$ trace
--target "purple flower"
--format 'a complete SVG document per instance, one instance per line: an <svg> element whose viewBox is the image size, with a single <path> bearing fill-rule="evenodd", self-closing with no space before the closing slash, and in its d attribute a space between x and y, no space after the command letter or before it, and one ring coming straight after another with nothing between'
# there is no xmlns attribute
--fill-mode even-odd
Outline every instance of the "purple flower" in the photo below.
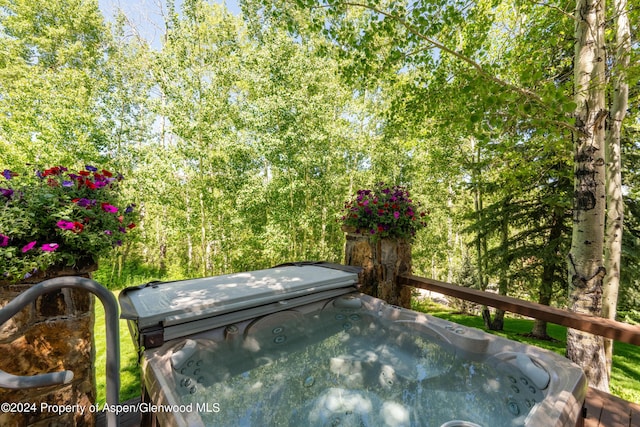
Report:
<svg viewBox="0 0 640 427"><path fill-rule="evenodd" d="M9 240L9 236L3 235L5 234L0 234L0 247L4 247L8 246Z"/></svg>
<svg viewBox="0 0 640 427"><path fill-rule="evenodd" d="M73 182L68 180L63 180L62 182L62 186L65 187L71 187L73 186Z"/></svg>
<svg viewBox="0 0 640 427"><path fill-rule="evenodd" d="M78 198L80 199L75 199L72 201L78 205L78 206L87 208L94 205L96 202L96 200L92 200L85 198Z"/></svg>
<svg viewBox="0 0 640 427"><path fill-rule="evenodd" d="M8 180L10 180L13 176L17 175L15 173L7 169L5 169L2 173L3 176Z"/></svg>
<svg viewBox="0 0 640 427"><path fill-rule="evenodd" d="M125 210L125 214L128 214L133 212L134 210L135 204L129 204Z"/></svg>
<svg viewBox="0 0 640 427"><path fill-rule="evenodd" d="M112 231L110 230L105 230L104 232L105 234L110 236L111 234L112 236Z"/></svg>
<svg viewBox="0 0 640 427"><path fill-rule="evenodd" d="M90 171L91 172L96 172L98 169L96 167L89 165L85 165L86 170Z"/></svg>
<svg viewBox="0 0 640 427"><path fill-rule="evenodd" d="M55 243L49 243L47 244L42 245L41 249L44 251L48 252L52 252L59 248L59 244Z"/></svg>
<svg viewBox="0 0 640 427"><path fill-rule="evenodd" d="M400 212L396 211L394 211L393 215L395 219L398 219L400 216Z"/></svg>
<svg viewBox="0 0 640 427"><path fill-rule="evenodd" d="M13 195L14 191L13 189L8 189L0 188L0 194L5 197L8 198L9 198Z"/></svg>
<svg viewBox="0 0 640 427"><path fill-rule="evenodd" d="M35 246L37 242L35 241L31 241L33 242L30 242L21 249L22 253L25 253L29 251Z"/></svg>

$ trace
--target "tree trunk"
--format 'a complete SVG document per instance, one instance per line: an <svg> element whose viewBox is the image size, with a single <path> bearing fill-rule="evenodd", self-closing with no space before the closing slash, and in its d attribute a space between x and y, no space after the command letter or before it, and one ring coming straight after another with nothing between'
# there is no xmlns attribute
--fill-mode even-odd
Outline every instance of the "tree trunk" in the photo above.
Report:
<svg viewBox="0 0 640 427"><path fill-rule="evenodd" d="M555 260L555 256L551 256L544 259L543 269L539 291L538 303L549 306L551 304L553 293L553 286L554 278L558 268ZM547 242L547 247L552 247L554 255L559 254L559 250L558 245L563 233L563 214L554 211L551 221L552 221ZM547 322L542 320L536 319L532 329L531 336L541 339L548 339L552 338L547 333Z"/></svg>
<svg viewBox="0 0 640 427"><path fill-rule="evenodd" d="M610 119L606 141L606 155L607 183L606 187L607 205L606 239L605 244L605 266L607 273L604 280L602 316L611 319L615 319L620 281L620 262L622 247L622 239L624 206L622 194L621 165L621 148L620 143L622 123L626 114L629 88L626 74L626 70L629 65L630 45L630 26L627 13L627 0L614 0L614 16L616 16L616 44L617 48L612 72L613 82L613 95L611 105ZM611 371L613 348L613 340L605 339L605 351L607 363L607 371L610 378Z"/></svg>
<svg viewBox="0 0 640 427"><path fill-rule="evenodd" d="M548 305L551 303L554 269L551 263L544 263L542 278L539 290L538 304ZM547 322L543 320L535 319L533 327L530 335L536 338L545 340L550 338L547 332Z"/></svg>
<svg viewBox="0 0 640 427"><path fill-rule="evenodd" d="M504 326L504 316L505 312L504 310L496 309L496 311L493 320L490 324L490 330L498 331L502 331Z"/></svg>
<svg viewBox="0 0 640 427"><path fill-rule="evenodd" d="M487 267L486 254L487 251L486 238L479 229L476 242L478 282L481 291L486 291L488 284L488 278L486 274ZM481 187L479 181L479 176L474 167L472 180L475 185L474 196L474 206L478 222L482 222L482 214L483 204ZM491 329L491 314L488 306L483 306L481 311L484 322L485 329ZM476 155L475 162L479 165L481 158L481 152L480 147L476 147L472 139L472 150L475 150Z"/></svg>
<svg viewBox="0 0 640 427"><path fill-rule="evenodd" d="M605 121L606 116L605 101L604 1L594 0L577 0L575 13L576 25L575 66L576 134L574 144L574 203L572 240L568 266L571 295L571 310L580 313L601 316L602 288L605 271L603 264L604 225L605 215L605 176L604 163ZM608 392L609 387L603 338L569 328L567 335L567 356L584 369L590 386Z"/></svg>

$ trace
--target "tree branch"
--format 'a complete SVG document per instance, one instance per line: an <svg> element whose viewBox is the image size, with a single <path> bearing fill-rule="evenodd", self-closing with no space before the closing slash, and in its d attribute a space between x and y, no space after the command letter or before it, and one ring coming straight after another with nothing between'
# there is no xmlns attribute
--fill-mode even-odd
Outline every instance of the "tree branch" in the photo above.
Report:
<svg viewBox="0 0 640 427"><path fill-rule="evenodd" d="M560 13L573 21L577 22L577 21L573 13L569 13L565 11L559 7L554 5L550 5L542 2L538 2L534 1L533 4L536 5L549 8L554 10Z"/></svg>
<svg viewBox="0 0 640 427"><path fill-rule="evenodd" d="M448 47L444 44L420 32L418 28L408 22L403 18L385 11L376 7L356 2L349 1L345 1L341 3L347 6L357 7L370 10L378 14L394 21L401 25L411 33L420 39L466 63L476 70L479 75L496 84L506 88L546 108L547 106L538 94L525 88L520 87L501 79L486 71L482 65L470 58ZM579 134L581 133L576 127L568 123L554 120L554 124ZM332 5L323 5L322 8L328 8Z"/></svg>

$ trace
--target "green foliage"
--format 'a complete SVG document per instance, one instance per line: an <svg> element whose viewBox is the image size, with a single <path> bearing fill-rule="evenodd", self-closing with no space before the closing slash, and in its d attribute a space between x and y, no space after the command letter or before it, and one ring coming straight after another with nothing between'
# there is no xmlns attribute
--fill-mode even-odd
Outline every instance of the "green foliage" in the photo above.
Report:
<svg viewBox="0 0 640 427"><path fill-rule="evenodd" d="M150 47L120 11L107 28L94 2L72 0L0 1L0 151L9 170L24 164L103 164L127 174L120 188L125 199L136 200L142 217L133 239L101 258L100 277L115 288L166 275L176 278L202 276L264 267L296 259L324 259L341 262L344 237L338 220L344 202L360 188L369 188L381 181L405 186L429 208L429 224L413 238L413 270L419 274L450 282L471 262L478 287L506 283L510 294L534 299L543 292L551 297L550 304L563 305L566 285L565 258L571 205L573 80L573 23L571 6L510 2L368 2L358 5L340 1L243 0L243 16L233 16L224 6L206 1L171 2L157 15L165 18L160 48ZM625 316L635 311L639 255L635 219L637 134L628 133L624 158L628 208L621 301ZM638 65L629 68L632 99L627 129L636 119ZM631 64L639 51L634 43Z"/></svg>
<svg viewBox="0 0 640 427"><path fill-rule="evenodd" d="M77 172L71 172L65 167L58 166L29 173L19 173L4 169L4 188L0 188L0 252L2 276L15 282L53 266L82 266L97 262L98 258L107 254L125 238L128 231L136 226L135 220L134 205L122 206L118 186L123 176L89 166Z"/></svg>
<svg viewBox="0 0 640 427"><path fill-rule="evenodd" d="M122 198L136 201L142 218L131 239L102 256L96 278L115 289L159 278L177 279L261 268L291 260L318 259L341 261L344 236L338 220L344 202L360 188L370 188L381 180L410 188L413 196L429 206L429 224L413 237L413 271L420 275L482 287L504 284L510 294L563 306L566 294L566 258L572 194L573 69L574 41L573 5L491 1L383 2L244 0L242 17L233 16L224 6L207 1L168 2L165 10L155 12L164 17L161 47L150 47L121 12L106 26L95 2L75 0L0 0L0 152L7 169L17 170L25 164L101 164L126 174L128 180L118 183ZM626 205L620 305L621 320L637 316L640 245L638 194L638 30L634 27L629 75L631 101L623 136ZM10 274L25 274L61 254L32 250L23 255L20 248L32 241L29 232L50 206L44 186L32 213L14 211L0 219L3 235L21 232L24 236L1 248L1 263L24 264ZM70 204L60 206L48 225L71 243L91 251L100 244L73 231L83 212ZM632 26L637 26L638 7L629 8ZM60 219L71 223L69 231L55 226ZM377 218L366 226L377 231ZM387 220L394 222L393 211L386 211Z"/></svg>
<svg viewBox="0 0 640 427"><path fill-rule="evenodd" d="M105 143L105 129L100 126L99 96L105 89L101 73L105 64L107 40L109 36L96 2L79 0L33 1L29 0L7 1L3 0L0 4L0 138L1 144L14 144L11 150L3 151L3 161L12 166L35 162L47 164L74 164L79 158L86 162L98 161L100 148Z"/></svg>
<svg viewBox="0 0 640 427"><path fill-rule="evenodd" d="M102 257L97 270L93 273L92 278L106 287L113 290L123 289L127 287L136 286L154 281L159 281L182 280L188 278L181 275L176 275L168 271L160 269L157 265L153 265L140 259L139 257L128 257L123 265L121 265L121 256L116 249L108 256Z"/></svg>

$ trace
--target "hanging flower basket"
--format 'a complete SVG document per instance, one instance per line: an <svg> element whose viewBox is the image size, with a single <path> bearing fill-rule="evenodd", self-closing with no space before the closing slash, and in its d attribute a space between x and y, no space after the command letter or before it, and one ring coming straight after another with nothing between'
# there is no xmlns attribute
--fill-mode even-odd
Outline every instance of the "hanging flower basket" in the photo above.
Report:
<svg viewBox="0 0 640 427"><path fill-rule="evenodd" d="M420 210L420 204L412 200L406 187L396 186L389 187L380 181L374 190L366 189L358 190L355 197L345 203L340 221L345 232L368 234L375 240L386 238L398 238L410 240L414 238L418 230L426 226L426 212Z"/></svg>
<svg viewBox="0 0 640 427"><path fill-rule="evenodd" d="M0 179L0 260L0 280L19 281L55 266L60 267L79 267L95 264L100 256L105 255L115 247L121 245L128 232L136 226L134 204L124 204L120 194L119 184L123 179L122 175L89 165L74 173L62 165L42 170L16 172L5 168Z"/></svg>
<svg viewBox="0 0 640 427"><path fill-rule="evenodd" d="M411 273L411 242L418 230L426 226L426 213L421 211L419 204L413 201L405 188L397 186L389 187L380 182L374 190L359 190L353 199L345 203L343 214L340 219L343 231L347 233L345 245L345 264L363 267L359 278L360 290L365 293L384 300L391 304L409 308L411 303L411 295L410 288L399 285L397 279L398 275Z"/></svg>

